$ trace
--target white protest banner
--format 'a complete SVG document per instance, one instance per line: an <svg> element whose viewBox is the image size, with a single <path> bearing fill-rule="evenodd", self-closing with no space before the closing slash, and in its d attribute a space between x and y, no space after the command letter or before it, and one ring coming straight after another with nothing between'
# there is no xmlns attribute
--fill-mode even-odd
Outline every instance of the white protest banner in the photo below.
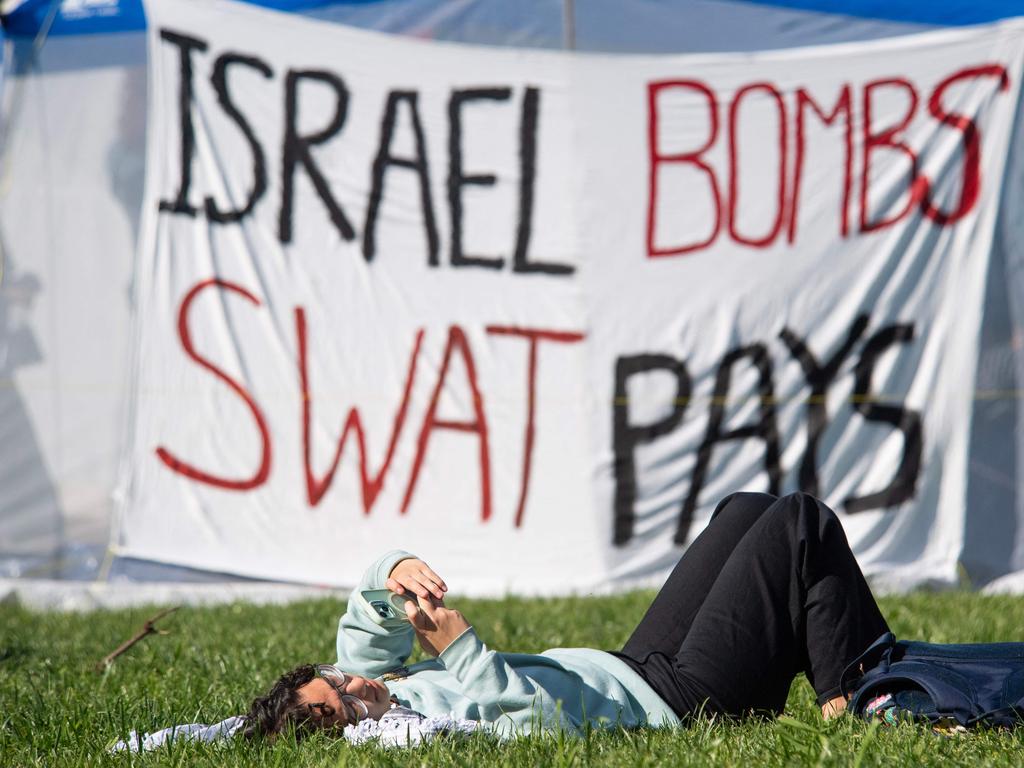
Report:
<svg viewBox="0 0 1024 768"><path fill-rule="evenodd" d="M126 463L120 554L264 578L351 586L372 556L395 545L419 552L464 592L566 592L658 581L706 521L718 498L733 490L814 491L837 507L865 570L899 585L952 580L962 535L966 442L983 279L1021 68L1021 35L1012 24L906 39L750 56L579 56L406 41L225 2L149 2L151 81L149 173L137 281L133 440Z"/></svg>
<svg viewBox="0 0 1024 768"><path fill-rule="evenodd" d="M593 377L616 367L606 394L624 404L613 419L595 420L597 445L614 445L615 471L596 472L598 505L615 508L615 574L626 577L651 565L667 567L703 525L716 500L735 490L810 491L837 509L864 570L887 587L954 582L965 522L966 457L984 281L1021 68L1021 29L1006 26L874 43L741 56L591 59L575 93L581 104L599 104L603 94L616 94L618 121L589 119L578 148L592 188L608 194L583 197L584 244L591 268L581 272L593 321L588 337ZM586 162L615 147L615 162Z"/></svg>

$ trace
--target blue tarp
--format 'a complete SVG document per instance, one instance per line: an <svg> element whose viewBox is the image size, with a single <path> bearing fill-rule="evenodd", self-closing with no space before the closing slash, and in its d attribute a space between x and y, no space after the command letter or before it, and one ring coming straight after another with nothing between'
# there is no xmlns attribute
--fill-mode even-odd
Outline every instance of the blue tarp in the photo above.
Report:
<svg viewBox="0 0 1024 768"><path fill-rule="evenodd" d="M797 44L809 34L816 43L892 34L890 25L908 25L907 31L936 26L960 26L1024 15L1024 0L948 0L932 3L911 0L666 0L591 0L575 3L575 47L585 50L681 51L750 48L744 30L770 40L796 23L796 36L782 35L781 47ZM563 46L563 0L263 0L247 0L253 4L288 12L300 13L382 31L417 33L437 39L491 44L557 48ZM141 0L27 0L1 19L9 36L36 37L42 29L46 37L141 31L146 27ZM851 29L835 29L837 22ZM866 26L864 22L889 22Z"/></svg>
<svg viewBox="0 0 1024 768"><path fill-rule="evenodd" d="M943 2L928 2L921 0L771 0L746 0L755 4L870 19L875 19L941 26L963 26L988 22L1024 15L1024 3L1017 0L947 0Z"/></svg>

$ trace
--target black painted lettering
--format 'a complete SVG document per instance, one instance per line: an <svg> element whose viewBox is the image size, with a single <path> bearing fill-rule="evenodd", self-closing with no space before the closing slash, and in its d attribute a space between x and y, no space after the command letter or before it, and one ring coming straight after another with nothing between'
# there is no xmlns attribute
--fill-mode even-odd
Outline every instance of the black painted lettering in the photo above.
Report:
<svg viewBox="0 0 1024 768"><path fill-rule="evenodd" d="M819 496L819 483L817 471L817 450L820 439L828 424L827 401L827 390L836 378L840 367L864 332L869 320L868 315L860 315L854 321L843 343L827 362L821 364L801 339L788 328L782 329L780 336L802 368L810 392L807 402L807 443L799 471L799 489L814 496Z"/></svg>
<svg viewBox="0 0 1024 768"><path fill-rule="evenodd" d="M340 77L324 70L289 70L286 77L285 98L285 134L282 155L282 198L279 219L279 239L282 244L291 242L292 234L294 176L297 165L301 165L309 177L320 199L328 210L331 220L343 239L351 241L356 235L340 205L333 197L326 180L312 156L309 148L326 142L340 131L346 119L350 94ZM326 127L319 131L305 135L298 134L298 120L299 85L304 81L314 81L327 85L334 91L336 98L334 115Z"/></svg>
<svg viewBox="0 0 1024 768"><path fill-rule="evenodd" d="M179 47L179 95L180 159L180 185L174 200L159 200L159 210L194 217L198 210L188 202L191 180L191 168L195 147L195 136L192 118L192 104L194 91L192 53L206 51L208 46L205 41L165 29L160 29L160 38Z"/></svg>
<svg viewBox="0 0 1024 768"><path fill-rule="evenodd" d="M519 216L516 241L513 257L513 271L519 273L538 273L554 275L569 275L575 272L575 266L560 263L529 260L529 246L532 230L532 224L536 175L537 139L540 91L534 87L526 87L523 97L519 141L520 176L519 197Z"/></svg>
<svg viewBox="0 0 1024 768"><path fill-rule="evenodd" d="M764 442L764 466L769 478L769 492L778 495L781 481L780 453L772 377L772 364L764 344L756 343L730 351L723 358L718 369L705 437L700 445L688 495L682 507L674 540L678 544L684 544L687 540L694 513L698 505L699 497L712 456L715 444L734 440L757 439ZM725 431L723 425L733 368L745 359L757 369L759 376L760 416L756 422Z"/></svg>
<svg viewBox="0 0 1024 768"><path fill-rule="evenodd" d="M903 454L892 480L885 489L859 497L845 499L844 510L850 514L880 508L893 507L914 497L921 464L923 440L922 420L919 412L903 407L875 402L872 390L872 377L879 358L893 345L910 343L914 336L914 327L910 324L895 324L881 329L870 337L865 344L855 371L854 403L856 409L865 419L889 424L902 432L904 437Z"/></svg>
<svg viewBox="0 0 1024 768"><path fill-rule="evenodd" d="M227 76L229 67L236 65L246 66L257 71L265 78L271 78L273 73L269 65L261 59L236 53L225 53L217 58L211 80L221 106L237 125L248 143L252 154L253 162L253 185L243 206L234 210L220 211L212 197L207 197L204 202L206 214L209 220L220 223L238 222L252 211L260 198L265 194L267 187L267 176L265 154L249 122L231 99Z"/></svg>
<svg viewBox="0 0 1024 768"><path fill-rule="evenodd" d="M613 543L618 547L632 539L635 516L634 507L637 492L635 458L635 451L638 445L650 442L672 431L682 420L688 404L691 391L691 380L684 362L668 355L656 354L639 354L617 358L615 370L615 398L613 404L613 435L615 495ZM628 381L635 375L646 374L656 371L667 371L676 378L676 389L671 411L663 418L649 424L631 424L629 420Z"/></svg>
<svg viewBox="0 0 1024 768"><path fill-rule="evenodd" d="M393 91L388 94L386 108L382 121L378 153L372 167L371 188L363 237L363 255L367 262L372 261L376 251L376 225L383 194L385 174L390 166L413 170L418 176L422 212L429 266L438 267L439 240L431 195L426 141L418 109L418 94L414 91ZM397 157L391 153L391 145L398 116L398 106L403 103L407 105L414 136L415 154L412 158Z"/></svg>
<svg viewBox="0 0 1024 768"><path fill-rule="evenodd" d="M467 256L463 247L463 219L462 188L468 185L493 186L497 180L493 174L466 174L463 169L462 148L462 109L465 104L475 101L507 101L511 95L511 89L507 87L457 90L452 92L448 105L449 128L449 169L447 185L451 222L450 262L454 267L473 266L501 270L505 260L500 257Z"/></svg>

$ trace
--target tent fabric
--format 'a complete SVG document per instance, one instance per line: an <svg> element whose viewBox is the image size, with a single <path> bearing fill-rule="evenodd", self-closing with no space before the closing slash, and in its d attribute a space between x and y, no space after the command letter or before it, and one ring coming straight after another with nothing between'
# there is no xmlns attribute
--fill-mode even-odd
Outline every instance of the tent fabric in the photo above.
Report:
<svg viewBox="0 0 1024 768"><path fill-rule="evenodd" d="M1001 0L960 0L952 2L923 3L917 0L771 0L745 0L754 4L866 18L925 23L947 26L964 26L994 21L1019 15L1024 12L1024 3Z"/></svg>

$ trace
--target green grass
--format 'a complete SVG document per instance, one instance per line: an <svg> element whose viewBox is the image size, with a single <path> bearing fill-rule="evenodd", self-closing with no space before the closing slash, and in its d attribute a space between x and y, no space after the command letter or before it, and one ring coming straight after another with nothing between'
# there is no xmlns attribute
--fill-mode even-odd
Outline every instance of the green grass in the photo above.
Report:
<svg viewBox="0 0 1024 768"><path fill-rule="evenodd" d="M0 766L269 766L412 765L416 766L723 765L749 766L856 765L871 766L1024 765L1024 733L982 732L945 739L913 725L881 730L847 717L824 724L815 710L811 689L802 678L793 687L786 716L778 721L702 722L685 729L594 732L584 739L534 737L498 746L487 738L435 742L414 750L382 750L317 736L298 744L285 738L272 747L237 740L226 745L176 744L142 756L107 754L107 745L134 728L145 732L181 722L213 722L245 710L252 696L264 691L281 672L301 662L333 660L335 623L343 606L336 600L320 600L279 607L232 606L213 608L183 608L162 621L172 634L146 638L101 675L93 670L95 663L130 635L157 609L151 608L83 614L40 614L9 606L0 606ZM502 650L532 652L559 646L619 647L646 607L652 593L634 593L615 597L547 600L450 601L469 616L486 642ZM1024 639L1024 599L948 592L882 600L883 608L898 636L942 642Z"/></svg>

